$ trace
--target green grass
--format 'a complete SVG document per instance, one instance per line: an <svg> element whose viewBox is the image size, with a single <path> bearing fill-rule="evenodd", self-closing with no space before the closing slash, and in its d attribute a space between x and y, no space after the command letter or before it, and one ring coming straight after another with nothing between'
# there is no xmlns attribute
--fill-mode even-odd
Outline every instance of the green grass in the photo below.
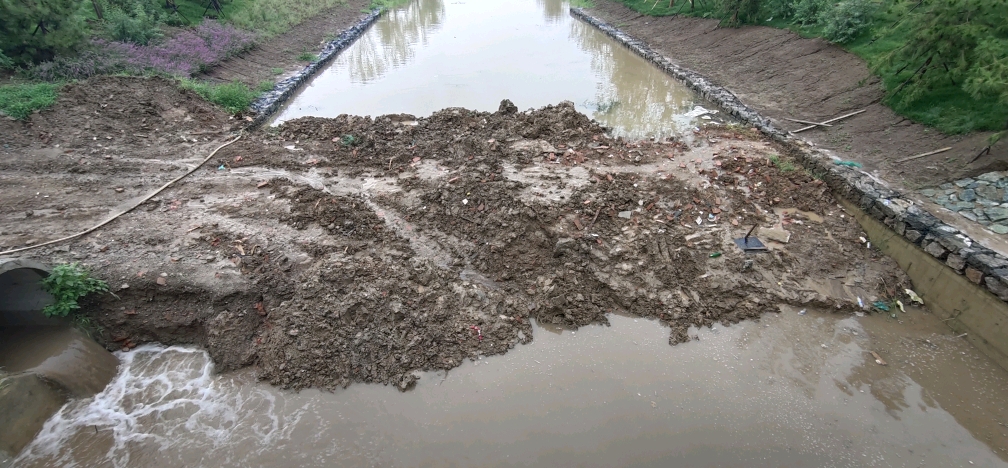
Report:
<svg viewBox="0 0 1008 468"><path fill-rule="evenodd" d="M570 4L572 7L585 8L591 8L595 6L593 0L570 0Z"/></svg>
<svg viewBox="0 0 1008 468"><path fill-rule="evenodd" d="M180 81L179 86L184 89L193 91L208 101L217 105L232 113L239 113L248 109L250 104L262 93L256 90L253 90L243 83L237 82L222 84L214 84L188 79L184 79Z"/></svg>
<svg viewBox="0 0 1008 468"><path fill-rule="evenodd" d="M275 83L271 80L261 80L258 84L255 90L261 93L271 91L274 87Z"/></svg>
<svg viewBox="0 0 1008 468"><path fill-rule="evenodd" d="M917 122L933 127L946 134L960 134L974 131L1001 130L1008 119L1008 107L993 100L977 100L949 81L948 86L931 89L915 100L908 102L900 95L886 99L885 103L899 114ZM896 67L888 64L886 60L894 51L906 44L910 34L909 21L904 21L895 27L891 27L901 17L889 12L889 6L893 4L893 0L882 0L880 5L875 11L871 26L849 43L839 45L864 60L876 75L880 76L888 94L895 91L915 70L904 70L898 76ZM666 16L676 14L701 17L720 18L715 0L695 1L695 9L691 12L688 0L677 0L670 6L668 0L660 0L656 3L652 0L617 0L630 8L643 14L655 16ZM802 26L786 20L770 19L763 15L757 22L761 25L791 30L804 37L821 37L823 28Z"/></svg>
<svg viewBox="0 0 1008 468"><path fill-rule="evenodd" d="M796 166L791 160L782 158L777 155L770 155L768 159L782 172L792 172L796 170Z"/></svg>
<svg viewBox="0 0 1008 468"><path fill-rule="evenodd" d="M296 58L300 61L310 62L314 62L318 59L317 55L307 50L303 50Z"/></svg>
<svg viewBox="0 0 1008 468"><path fill-rule="evenodd" d="M413 0L372 0L369 6L369 11L371 10L378 9L384 12L385 11L399 7L410 3Z"/></svg>
<svg viewBox="0 0 1008 468"><path fill-rule="evenodd" d="M231 0L241 5L235 6L231 15L225 10L225 20L240 28L256 32L268 37L273 37L288 30L292 27L325 10L338 6L345 5L345 0Z"/></svg>
<svg viewBox="0 0 1008 468"><path fill-rule="evenodd" d="M271 68L271 70L272 74L276 75L280 75L284 73L284 69L283 68L275 67L273 68Z"/></svg>
<svg viewBox="0 0 1008 468"><path fill-rule="evenodd" d="M37 83L33 84L13 84L0 86L0 111L16 120L26 120L34 111L48 108L54 104L57 96L58 85L49 83Z"/></svg>

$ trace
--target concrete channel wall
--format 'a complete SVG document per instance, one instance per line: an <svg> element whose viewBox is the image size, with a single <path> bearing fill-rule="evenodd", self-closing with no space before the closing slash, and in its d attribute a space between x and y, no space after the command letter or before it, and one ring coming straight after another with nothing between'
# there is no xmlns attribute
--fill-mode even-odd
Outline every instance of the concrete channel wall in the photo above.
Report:
<svg viewBox="0 0 1008 468"><path fill-rule="evenodd" d="M859 169L837 164L839 160L811 147L801 140L774 127L769 120L747 106L731 92L714 84L704 76L679 66L638 40L579 8L571 8L571 15L590 24L683 83L733 116L788 146L802 165L814 173L821 174L835 194L849 202L848 208L857 208L864 212L855 214L867 232L871 233L874 226L884 226L887 232L877 231L873 238L882 237L884 241L875 243L888 255L892 256L907 272L932 311L938 315L954 330L967 333L967 338L1003 367L1008 369L1008 258L984 247L956 228L946 224L882 181Z"/></svg>

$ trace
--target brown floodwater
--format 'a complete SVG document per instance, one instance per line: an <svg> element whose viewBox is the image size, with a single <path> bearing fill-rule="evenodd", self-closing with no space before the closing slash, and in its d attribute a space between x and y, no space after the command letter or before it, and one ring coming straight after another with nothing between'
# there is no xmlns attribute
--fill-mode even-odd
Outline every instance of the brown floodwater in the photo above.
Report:
<svg viewBox="0 0 1008 468"><path fill-rule="evenodd" d="M334 392L311 390L294 393L257 383L251 371L216 376L206 352L194 348L147 346L119 355L121 372L102 394L66 405L17 461L18 466L270 466L984 466L1004 466L1008 396L1006 373L925 311L910 308L896 320L883 315L859 317L786 309L757 321L694 331L695 341L669 347L668 329L653 321L610 315L611 326L590 326L574 331L535 327L535 341L503 355L468 362L449 373L426 373L414 390L405 393L379 385L356 385ZM878 365L869 351L879 352L888 365Z"/></svg>
<svg viewBox="0 0 1008 468"><path fill-rule="evenodd" d="M522 110L570 100L578 110L614 129L616 134L632 137L660 137L680 133L699 121L718 120L723 114L702 115L706 110L696 105L701 102L689 89L593 27L569 16L567 3L561 0L512 0L490 1L464 0L418 0L377 20L376 24L307 85L278 116L275 123L303 116L335 117L342 114L375 116L400 112L423 116L450 106L494 112L502 99L509 98Z"/></svg>

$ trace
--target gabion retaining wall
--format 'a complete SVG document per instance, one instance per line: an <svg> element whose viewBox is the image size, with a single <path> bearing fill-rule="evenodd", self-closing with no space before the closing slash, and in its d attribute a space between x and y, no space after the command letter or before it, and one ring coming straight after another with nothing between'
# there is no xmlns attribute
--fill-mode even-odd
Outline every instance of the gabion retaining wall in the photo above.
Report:
<svg viewBox="0 0 1008 468"><path fill-rule="evenodd" d="M775 128L769 120L744 104L732 93L714 84L704 76L676 65L641 41L634 38L579 8L571 8L571 15L592 25L683 83L733 116L777 140L789 145L805 167L814 172L824 174L823 178L834 192L858 205L870 215L883 223L899 234L974 283L986 289L1003 301L1008 302L1008 258L982 246L955 227L945 224L898 191L892 189L863 171L836 164L839 161L819 151L810 149L794 136Z"/></svg>
<svg viewBox="0 0 1008 468"><path fill-rule="evenodd" d="M372 11L351 27L343 31L333 40L327 43L319 53L317 59L292 76L278 82L273 89L254 101L250 106L251 111L256 114L249 127L255 127L262 124L274 114L303 84L309 80L329 62L356 40L364 31L380 17L381 11L376 9Z"/></svg>

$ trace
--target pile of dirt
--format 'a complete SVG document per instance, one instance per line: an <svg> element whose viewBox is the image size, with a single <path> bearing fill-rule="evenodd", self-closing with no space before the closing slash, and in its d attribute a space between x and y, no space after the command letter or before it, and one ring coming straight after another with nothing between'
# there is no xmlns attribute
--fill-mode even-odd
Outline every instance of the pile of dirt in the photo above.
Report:
<svg viewBox="0 0 1008 468"><path fill-rule="evenodd" d="M221 371L256 364L261 378L287 388L346 386L352 382L380 382L408 389L417 379L416 371L451 369L466 360L499 353L533 339L532 321L566 327L606 322L608 312L653 318L669 326L672 345L690 339L690 328L755 318L786 303L855 311L857 299L889 298L905 280L895 264L859 241L862 232L817 178L794 165L774 146L747 129L710 126L677 140L633 142L612 137L568 103L520 113L505 101L497 113L450 108L423 119L412 116L304 118L254 132L220 152L211 164L98 233L58 247L32 251L45 261L82 261L111 283L117 297L107 296L90 305L89 313L108 348L130 348L149 341L205 345ZM104 215L99 207L124 194L110 190L76 195L72 204L61 193L83 183L141 191L204 156L136 144L129 155L108 160L116 169L78 162L68 172L52 176L43 165L18 165L39 154L24 149L10 159L12 191L5 193L4 221L0 222L0 244L21 246L28 235L47 241ZM757 224L771 251L746 255L732 243ZM202 114L198 107L175 106L184 110L170 138L183 138ZM63 140L75 151L90 147L82 140ZM227 118L211 112L207 120L220 126ZM132 118L117 124L134 128L143 123ZM206 151L224 140L197 142Z"/></svg>

